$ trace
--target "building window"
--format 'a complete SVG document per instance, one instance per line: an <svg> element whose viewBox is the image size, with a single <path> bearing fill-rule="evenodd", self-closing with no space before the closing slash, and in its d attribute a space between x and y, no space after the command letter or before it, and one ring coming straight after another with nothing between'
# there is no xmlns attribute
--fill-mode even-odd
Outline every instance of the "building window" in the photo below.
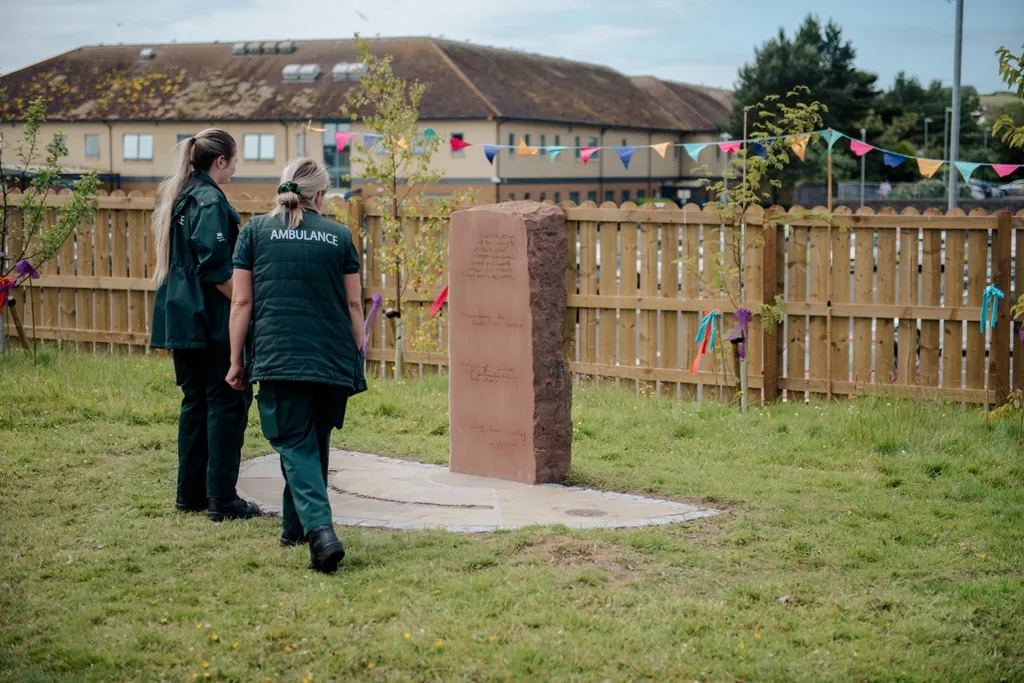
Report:
<svg viewBox="0 0 1024 683"><path fill-rule="evenodd" d="M194 136L190 133L178 133L176 136L176 144L179 144Z"/></svg>
<svg viewBox="0 0 1024 683"><path fill-rule="evenodd" d="M125 134L123 137L123 160L153 160L153 134Z"/></svg>
<svg viewBox="0 0 1024 683"><path fill-rule="evenodd" d="M531 194L530 192L526 192L525 194L524 192L524 200L530 200L531 198Z"/></svg>
<svg viewBox="0 0 1024 683"><path fill-rule="evenodd" d="M614 202L614 191L610 190L609 190L605 192L605 201Z"/></svg>
<svg viewBox="0 0 1024 683"><path fill-rule="evenodd" d="M594 148L598 146L598 137L591 137L588 141L588 146ZM599 157L599 151L595 151L591 158L595 159Z"/></svg>
<svg viewBox="0 0 1024 683"><path fill-rule="evenodd" d="M590 201L596 203L597 199L597 191L589 191L588 194L588 201Z"/></svg>
<svg viewBox="0 0 1024 683"><path fill-rule="evenodd" d="M540 155L543 156L547 154L546 145L547 147L546 139L546 135L541 133L540 138Z"/></svg>
<svg viewBox="0 0 1024 683"><path fill-rule="evenodd" d="M347 122L325 122L322 126L325 130L323 134L322 150L324 163L330 177L331 188L347 188L351 185L347 176L351 173L350 151L353 143L351 139L343 152L338 152L337 148L336 133L341 132L351 132L351 125ZM310 145L307 140L307 150Z"/></svg>
<svg viewBox="0 0 1024 683"><path fill-rule="evenodd" d="M673 145L674 154L674 158L677 160L680 159L681 155L681 151L680 147Z"/></svg>
<svg viewBox="0 0 1024 683"><path fill-rule="evenodd" d="M248 161L273 161L275 157L275 134L246 134L243 136L244 154L244 159Z"/></svg>
<svg viewBox="0 0 1024 683"><path fill-rule="evenodd" d="M578 135L575 138L575 155L576 159L581 159L581 154L580 147L581 139Z"/></svg>
<svg viewBox="0 0 1024 683"><path fill-rule="evenodd" d="M637 195L636 195L638 199L641 199L645 198L646 194L645 190L641 189L637 190Z"/></svg>
<svg viewBox="0 0 1024 683"><path fill-rule="evenodd" d="M515 145L515 133L509 133L509 138L508 147L509 145L508 153L510 157L515 155L514 149Z"/></svg>
<svg viewBox="0 0 1024 683"><path fill-rule="evenodd" d="M530 140L531 142L530 135L526 133L523 137L523 142L524 142L526 146L530 146Z"/></svg>
<svg viewBox="0 0 1024 683"><path fill-rule="evenodd" d="M622 141L621 145L622 147L626 147L628 146L628 142L627 138L623 138Z"/></svg>
<svg viewBox="0 0 1024 683"><path fill-rule="evenodd" d="M85 154L86 158L98 158L101 156L100 149L100 136L97 134L87 134L84 136L85 148Z"/></svg>
<svg viewBox="0 0 1024 683"><path fill-rule="evenodd" d="M560 146L560 135L555 135L554 138L554 146Z"/></svg>
<svg viewBox="0 0 1024 683"><path fill-rule="evenodd" d="M570 192L570 200L578 205L579 204L580 194L579 192Z"/></svg>
<svg viewBox="0 0 1024 683"><path fill-rule="evenodd" d="M630 191L628 190L623 190L621 194L621 200L623 203L629 201L630 199Z"/></svg>
<svg viewBox="0 0 1024 683"><path fill-rule="evenodd" d="M716 161L719 161L721 158L722 151L720 147L717 145L715 146L716 156Z"/></svg>
<svg viewBox="0 0 1024 683"><path fill-rule="evenodd" d="M465 157L465 149L456 150L453 148L451 152L451 157ZM464 134L460 132L450 134L452 139L456 139L460 141L464 141Z"/></svg>
<svg viewBox="0 0 1024 683"><path fill-rule="evenodd" d="M557 204L561 202L561 197L560 192L555 191L553 195L553 200L555 204Z"/></svg>
<svg viewBox="0 0 1024 683"><path fill-rule="evenodd" d="M510 192L508 196L509 201L514 201L515 199L515 194L514 192Z"/></svg>

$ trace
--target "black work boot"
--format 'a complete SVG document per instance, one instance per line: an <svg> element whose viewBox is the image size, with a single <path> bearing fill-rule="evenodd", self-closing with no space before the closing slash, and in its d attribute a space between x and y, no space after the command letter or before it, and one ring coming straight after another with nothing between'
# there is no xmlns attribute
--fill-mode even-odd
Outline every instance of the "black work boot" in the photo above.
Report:
<svg viewBox="0 0 1024 683"><path fill-rule="evenodd" d="M228 500L211 498L208 507L208 516L212 521L217 522L238 519L246 519L258 516L261 514L259 507L254 503L237 497L232 500Z"/></svg>
<svg viewBox="0 0 1024 683"><path fill-rule="evenodd" d="M280 538L280 547L293 547L298 545L307 543L307 538L300 534L296 536L293 536L285 531Z"/></svg>
<svg viewBox="0 0 1024 683"><path fill-rule="evenodd" d="M187 497L179 492L176 497L176 510L183 512L194 513L206 511L208 508L208 502L206 498L194 499Z"/></svg>
<svg viewBox="0 0 1024 683"><path fill-rule="evenodd" d="M345 553L341 542L337 537L332 525L324 525L311 530L307 536L310 547L310 560L307 568L326 573L332 573L344 557Z"/></svg>

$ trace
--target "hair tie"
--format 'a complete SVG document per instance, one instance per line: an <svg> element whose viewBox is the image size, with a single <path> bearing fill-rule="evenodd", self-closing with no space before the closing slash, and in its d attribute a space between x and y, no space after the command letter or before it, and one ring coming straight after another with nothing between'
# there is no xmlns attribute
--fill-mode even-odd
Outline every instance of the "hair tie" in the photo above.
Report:
<svg viewBox="0 0 1024 683"><path fill-rule="evenodd" d="M298 186L295 182L291 181L285 181L280 184L277 189L277 194L281 194L285 192L291 192L295 194L301 198L301 194Z"/></svg>

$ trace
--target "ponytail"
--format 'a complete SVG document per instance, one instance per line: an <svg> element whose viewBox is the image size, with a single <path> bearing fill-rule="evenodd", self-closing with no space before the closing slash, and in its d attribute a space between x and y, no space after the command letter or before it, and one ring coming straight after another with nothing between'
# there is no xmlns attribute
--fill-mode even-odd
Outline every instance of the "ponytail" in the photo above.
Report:
<svg viewBox="0 0 1024 683"><path fill-rule="evenodd" d="M158 284L162 283L169 271L171 230L172 216L178 197L197 172L207 172L221 155L230 160L235 157L237 146L232 136L223 130L210 128L177 144L177 157L173 173L160 184L157 194L158 198L153 220L153 231L156 253L156 264L153 277Z"/></svg>
<svg viewBox="0 0 1024 683"><path fill-rule="evenodd" d="M328 189L330 185L330 179L324 167L309 157L301 157L287 164L281 176L281 183L277 189L276 203L271 215L276 216L286 216L288 227L293 229L299 226L302 220L304 208L316 210L313 201L317 194Z"/></svg>

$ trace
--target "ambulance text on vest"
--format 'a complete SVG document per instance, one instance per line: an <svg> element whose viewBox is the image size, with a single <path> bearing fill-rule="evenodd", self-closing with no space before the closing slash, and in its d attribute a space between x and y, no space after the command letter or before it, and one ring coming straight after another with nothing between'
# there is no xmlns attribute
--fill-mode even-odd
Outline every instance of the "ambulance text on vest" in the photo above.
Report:
<svg viewBox="0 0 1024 683"><path fill-rule="evenodd" d="M335 235L320 231L302 230L295 230L293 229L283 230L273 229L271 236L271 240L285 239L292 240L325 242L334 246L338 246L337 236Z"/></svg>

